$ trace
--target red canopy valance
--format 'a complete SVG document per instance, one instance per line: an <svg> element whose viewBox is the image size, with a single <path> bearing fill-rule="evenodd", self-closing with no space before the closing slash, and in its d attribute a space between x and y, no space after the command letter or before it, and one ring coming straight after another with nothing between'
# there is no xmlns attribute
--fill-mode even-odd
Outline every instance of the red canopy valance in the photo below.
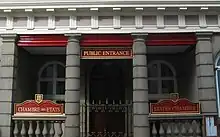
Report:
<svg viewBox="0 0 220 137"><path fill-rule="evenodd" d="M80 41L80 45L84 47L93 46L132 46L133 40L131 35L117 35L93 34L91 35L82 35L82 37ZM146 41L146 45L151 46L164 46L187 45L187 46L196 44L196 36L193 34L149 34ZM20 35L19 38L17 46L37 46L35 47L42 46L51 46L49 47L56 46L66 46L67 44L67 40L68 38L63 35Z"/></svg>

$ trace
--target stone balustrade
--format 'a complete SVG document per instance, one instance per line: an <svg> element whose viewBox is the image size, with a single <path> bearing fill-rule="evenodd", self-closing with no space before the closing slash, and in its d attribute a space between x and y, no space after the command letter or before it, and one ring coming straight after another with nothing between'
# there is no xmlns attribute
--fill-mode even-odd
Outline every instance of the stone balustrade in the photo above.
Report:
<svg viewBox="0 0 220 137"><path fill-rule="evenodd" d="M150 127L150 137L203 137L202 126L202 116L200 115L163 115L149 115ZM37 118L33 116L26 117L12 117L13 123L13 136L16 137L64 137L64 131L65 117L53 117L49 116L45 117ZM131 104L126 105L122 104L121 105L115 104L118 106L112 105L114 106L109 108L119 108L123 113L125 110L126 120L126 133L122 135L114 134L108 134L104 132L104 134L98 132L98 135L92 134L82 134L82 136L102 136L107 137L118 136L122 136L133 137L132 129L133 125L132 115L132 111L127 111L133 109ZM97 112L97 110L102 111L103 104L96 105L92 104L89 106L83 106L82 108L86 109L91 108L88 110ZM82 124L86 121L82 120L81 123L81 128L82 128L88 124ZM82 111L81 113L81 117L86 117ZM85 132L83 129L81 129L81 133ZM128 109L122 109L121 107L126 108ZM106 106L103 108L107 108Z"/></svg>
<svg viewBox="0 0 220 137"><path fill-rule="evenodd" d="M195 117L195 116L190 117L186 116L172 116L166 117L162 116L164 117L150 117L151 136L152 137L202 137L202 117L198 116Z"/></svg>
<svg viewBox="0 0 220 137"><path fill-rule="evenodd" d="M45 117L39 118L32 117L28 116L30 117L21 117L17 118L13 117L13 136L16 137L55 137L63 137L64 135L64 129L65 117L54 117L50 118Z"/></svg>

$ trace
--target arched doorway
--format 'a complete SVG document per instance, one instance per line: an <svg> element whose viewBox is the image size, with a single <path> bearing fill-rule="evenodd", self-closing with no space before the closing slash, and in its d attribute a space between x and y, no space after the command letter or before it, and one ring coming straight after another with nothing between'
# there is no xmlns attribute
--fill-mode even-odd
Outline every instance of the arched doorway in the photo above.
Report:
<svg viewBox="0 0 220 137"><path fill-rule="evenodd" d="M92 109L90 109L90 115L89 119L90 123L90 133L92 133L94 137L95 136L113 136L111 134L117 134L117 136L122 136L125 132L125 112L121 109L124 109L122 105L123 104L125 104L125 88L124 81L123 72L119 65L117 64L112 60L104 60L106 61L101 61L94 66L92 70L90 75L90 79L89 98L90 105L92 105Z"/></svg>

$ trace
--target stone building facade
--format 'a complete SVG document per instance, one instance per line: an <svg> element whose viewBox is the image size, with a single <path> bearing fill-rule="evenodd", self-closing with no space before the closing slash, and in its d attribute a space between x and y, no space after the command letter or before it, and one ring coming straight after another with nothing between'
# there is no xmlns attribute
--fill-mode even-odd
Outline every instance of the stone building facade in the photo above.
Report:
<svg viewBox="0 0 220 137"><path fill-rule="evenodd" d="M180 123L192 120L200 129L192 129L192 134L206 137L205 125L201 123L204 116L214 116L218 122L219 112L219 62L220 20L219 1L177 1L173 0L167 1L140 1L122 1L118 0L112 1L95 1L91 0L79 1L23 1L10 1L0 3L1 66L0 71L1 76L0 97L0 137L7 137L20 135L27 136L33 134L54 134L43 129L38 132L37 127L24 129L23 125L15 130L15 121L12 117L14 112L12 104L33 98L36 93L44 94L44 98L65 104L65 119L56 135L68 137L91 136L104 136L104 132L110 132L111 136L130 136L139 137L162 136L164 132L168 134L168 128L162 129L161 122L174 119ZM149 104L169 97L169 93L178 93L182 97L201 104L201 114L197 116L191 116L180 118L174 116L169 119L165 116L155 117L150 117ZM118 49L116 48L132 49L132 58L82 58L82 49ZM115 115L112 113L102 114L90 112L91 107L107 104L122 106L126 111ZM183 131L178 128L178 133L172 130L174 134L184 134L191 130ZM154 121L159 122L154 132ZM20 121L35 121L31 119L20 119Z"/></svg>

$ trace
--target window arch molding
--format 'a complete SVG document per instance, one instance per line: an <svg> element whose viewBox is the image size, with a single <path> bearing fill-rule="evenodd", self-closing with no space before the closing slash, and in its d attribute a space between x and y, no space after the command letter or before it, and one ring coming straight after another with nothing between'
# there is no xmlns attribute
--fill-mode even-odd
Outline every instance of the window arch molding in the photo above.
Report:
<svg viewBox="0 0 220 137"><path fill-rule="evenodd" d="M65 66L62 62L56 61L49 61L51 62L47 62L39 69L38 74L37 89L37 93L43 93L44 95L47 99L62 100L64 99L65 89ZM47 83L49 85L45 86L48 88L46 89L45 90L43 83ZM61 88L58 88L58 84L60 86L61 84ZM59 91L58 93L58 89L60 89ZM46 70L49 69L49 71ZM46 75L45 73L46 71ZM47 76L44 76L45 75ZM50 90L52 91L49 91Z"/></svg>
<svg viewBox="0 0 220 137"><path fill-rule="evenodd" d="M155 61L151 61L148 65L148 66L152 66L154 64L164 64L170 68L172 72L174 77L176 77L176 71L172 64L164 60L153 60Z"/></svg>
<svg viewBox="0 0 220 137"><path fill-rule="evenodd" d="M152 98L156 98L157 99L169 97L169 93L172 92L177 92L177 84L176 71L172 64L164 60L152 60L148 65L148 80L149 90L149 94L153 94L155 96ZM168 84L167 91L165 89L164 86L167 81ZM172 91L169 90L172 89ZM169 74L166 73L168 72ZM163 92L165 91L167 92ZM163 74L164 73L166 74ZM153 85L155 86L152 86ZM151 95L150 96L151 98Z"/></svg>
<svg viewBox="0 0 220 137"><path fill-rule="evenodd" d="M65 68L65 65L62 63L58 61L50 61L52 62L48 62L43 65L40 69L38 73L38 77L39 79L42 73L45 69L46 68L50 65L56 64L60 65Z"/></svg>
<svg viewBox="0 0 220 137"><path fill-rule="evenodd" d="M216 69L220 69L220 53L218 53L218 57L217 55L215 62L215 67ZM219 66L218 64L219 62Z"/></svg>
<svg viewBox="0 0 220 137"><path fill-rule="evenodd" d="M216 92L217 98L216 96L217 101L218 113L219 118L220 116L220 53L218 53L215 61L215 76L216 88Z"/></svg>

